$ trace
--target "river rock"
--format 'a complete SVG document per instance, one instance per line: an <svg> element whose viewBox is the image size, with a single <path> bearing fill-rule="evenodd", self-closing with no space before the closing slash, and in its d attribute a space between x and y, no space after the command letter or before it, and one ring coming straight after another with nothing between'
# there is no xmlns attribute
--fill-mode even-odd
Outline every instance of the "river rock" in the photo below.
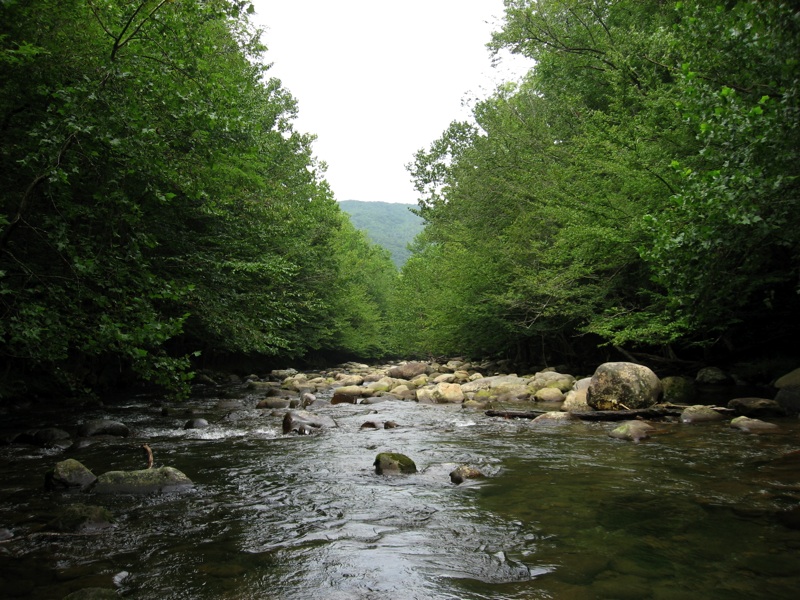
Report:
<svg viewBox="0 0 800 600"><path fill-rule="evenodd" d="M289 408L291 404L291 399L284 397L268 397L260 400L256 405L256 409L282 409Z"/></svg>
<svg viewBox="0 0 800 600"><path fill-rule="evenodd" d="M685 408L682 412L680 418L681 422L686 423L693 423L708 422L724 420L727 417L709 406L703 405L693 405Z"/></svg>
<svg viewBox="0 0 800 600"><path fill-rule="evenodd" d="M114 600L120 598L116 590L109 588L91 587L81 589L64 596L63 600Z"/></svg>
<svg viewBox="0 0 800 600"><path fill-rule="evenodd" d="M532 424L536 423L541 424L555 424L564 423L573 420L574 416L571 413L562 411L549 411L534 418L531 422Z"/></svg>
<svg viewBox="0 0 800 600"><path fill-rule="evenodd" d="M597 410L611 410L647 408L657 403L662 393L662 388L660 380L652 370L645 366L627 362L611 362L600 365L594 373L587 392L587 402L589 406Z"/></svg>
<svg viewBox="0 0 800 600"><path fill-rule="evenodd" d="M147 494L156 492L161 493L176 491L192 487L193 483L183 472L171 467L166 466L157 468L129 471L111 471L100 475L93 489L96 494Z"/></svg>
<svg viewBox="0 0 800 600"><path fill-rule="evenodd" d="M364 376L357 374L351 374L339 373L336 377L336 382L342 386L361 386L364 382Z"/></svg>
<svg viewBox="0 0 800 600"><path fill-rule="evenodd" d="M302 435L306 435L317 432L324 428L337 427L336 423L333 418L326 415L320 415L302 410L293 410L286 413L283 420L282 429L284 434L295 432Z"/></svg>
<svg viewBox="0 0 800 600"><path fill-rule="evenodd" d="M418 376L426 373L428 366L423 362L417 361L413 361L391 367L387 372L388 377L411 380Z"/></svg>
<svg viewBox="0 0 800 600"><path fill-rule="evenodd" d="M683 404L681 405L691 404L695 400L697 393L694 380L690 378L681 376L670 376L662 379L663 397L663 401L668 403Z"/></svg>
<svg viewBox="0 0 800 600"><path fill-rule="evenodd" d="M778 378L775 382L774 387L781 389L788 387L800 387L800 368L798 368Z"/></svg>
<svg viewBox="0 0 800 600"><path fill-rule="evenodd" d="M561 410L569 412L586 412L594 410L588 405L586 400L587 392L587 388L570 390L566 395L564 402L561 406Z"/></svg>
<svg viewBox="0 0 800 600"><path fill-rule="evenodd" d="M85 489L92 485L97 479L93 473L79 461L70 458L57 463L52 471L46 474L46 487L50 489L57 488L76 488Z"/></svg>
<svg viewBox="0 0 800 600"><path fill-rule="evenodd" d="M542 389L551 388L556 389L564 393L570 390L574 387L576 381L574 376L567 374L563 374L556 371L544 371L536 373L528 385L529 392L533 394Z"/></svg>
<svg viewBox="0 0 800 600"><path fill-rule="evenodd" d="M464 393L470 393L477 392L481 390L491 390L493 396L498 396L504 394L509 394L515 397L527 397L529 394L528 388L529 380L515 375L499 375L495 376L485 377L466 383L461 386Z"/></svg>
<svg viewBox="0 0 800 600"><path fill-rule="evenodd" d="M124 424L117 421L105 419L95 419L87 422L81 425L78 430L78 434L82 437L91 437L101 435L105 435L123 437L127 437L130 432L128 427Z"/></svg>
<svg viewBox="0 0 800 600"><path fill-rule="evenodd" d="M451 471L449 475L451 482L457 485L461 484L467 479L482 478L486 476L478 469L474 467L466 465L462 465Z"/></svg>
<svg viewBox="0 0 800 600"><path fill-rule="evenodd" d="M784 410L777 401L763 398L736 398L729 401L727 406L735 411L736 415L755 418L768 417L781 417L786 415Z"/></svg>
<svg viewBox="0 0 800 600"><path fill-rule="evenodd" d="M113 517L110 511L102 507L80 504L73 504L60 509L55 518L48 524L48 528L61 532L72 533L92 533L112 527Z"/></svg>
<svg viewBox="0 0 800 600"><path fill-rule="evenodd" d="M416 400L418 403L425 404L435 404L436 400L433 394L434 388L430 387L423 387L415 390Z"/></svg>
<svg viewBox="0 0 800 600"><path fill-rule="evenodd" d="M433 397L437 403L462 403L464 399L464 395L459 384L444 382L439 382L432 392Z"/></svg>
<svg viewBox="0 0 800 600"><path fill-rule="evenodd" d="M609 433L609 436L613 438L633 441L637 443L641 440L649 437L649 432L655 428L644 421L632 420L623 422Z"/></svg>
<svg viewBox="0 0 800 600"><path fill-rule="evenodd" d="M800 386L793 386L791 387L784 387L779 390L776 395L775 400L787 415L796 415L800 414Z"/></svg>
<svg viewBox="0 0 800 600"><path fill-rule="evenodd" d="M702 385L730 385L734 383L733 378L728 373L717 367L707 367L700 369L695 378L696 383Z"/></svg>
<svg viewBox="0 0 800 600"><path fill-rule="evenodd" d="M541 402L561 402L565 400L565 395L558 387L546 387L538 390L534 393L534 400Z"/></svg>
<svg viewBox="0 0 800 600"><path fill-rule="evenodd" d="M733 418L730 423L731 427L741 430L748 433L766 433L775 432L780 428L775 424L744 416Z"/></svg>
<svg viewBox="0 0 800 600"><path fill-rule="evenodd" d="M412 474L417 472L416 466L413 460L403 454L397 453L379 453L374 462L375 470L377 474Z"/></svg>
<svg viewBox="0 0 800 600"><path fill-rule="evenodd" d="M184 425L184 430L195 429L203 429L209 427L209 423L206 419L200 418L195 418L187 421Z"/></svg>

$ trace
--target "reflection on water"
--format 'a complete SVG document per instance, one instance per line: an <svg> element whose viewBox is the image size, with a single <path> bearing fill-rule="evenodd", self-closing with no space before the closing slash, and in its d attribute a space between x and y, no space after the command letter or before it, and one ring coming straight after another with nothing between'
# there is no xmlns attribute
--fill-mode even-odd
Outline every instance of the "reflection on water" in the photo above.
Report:
<svg viewBox="0 0 800 600"><path fill-rule="evenodd" d="M59 598L82 587L116 587L129 598L334 598L466 599L623 598L793 598L800 581L800 532L781 523L777 516L800 503L800 460L775 460L798 448L798 422L787 420L778 436L748 436L718 423L698 425L663 424L659 435L638 445L608 438L611 424L578 422L537 428L528 422L491 418L456 407L390 402L369 406L336 405L319 409L335 417L340 427L310 437L281 436L281 412L239 410L233 417L215 408L216 399L193 400L192 407L214 424L206 430L183 430L183 418L165 417L145 401L107 408L92 415L118 418L133 427L135 439L102 441L73 453L10 445L0 449L0 526L15 534L0 545L0 584L4 597ZM45 471L69 454L96 471L142 468L138 445L146 441L154 449L157 465L173 465L197 483L193 491L170 495L104 497L41 491ZM103 505L115 514L115 528L92 535L56 534L45 527L58 505L77 502ZM410 477L377 477L371 462L382 451L402 452L413 458L421 472ZM454 486L447 475L457 464L477 465L491 477ZM402 425L396 429L359 430L372 413ZM43 414L41 424L68 426L76 423L55 422Z"/></svg>

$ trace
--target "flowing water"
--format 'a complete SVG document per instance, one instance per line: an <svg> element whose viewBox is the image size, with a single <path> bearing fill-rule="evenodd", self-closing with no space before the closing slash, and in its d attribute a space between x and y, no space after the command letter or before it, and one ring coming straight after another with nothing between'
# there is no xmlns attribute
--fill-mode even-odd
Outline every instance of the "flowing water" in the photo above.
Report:
<svg viewBox="0 0 800 600"><path fill-rule="evenodd" d="M778 434L755 436L730 429L726 423L696 424L659 423L657 435L636 445L607 437L614 424L578 422L547 426L487 416L455 406L392 401L373 405L330 405L313 410L334 416L339 427L311 436L281 435L282 411L254 411L255 398L242 397L243 409L230 408L221 397L195 398L186 404L213 423L207 430L183 430L182 407L163 417L152 399L138 398L77 414L40 412L36 426L74 426L88 418L122 419L134 430L131 438L99 440L80 450L43 449L17 445L0 447L0 527L14 536L0 543L0 597L59 598L84 587L114 588L121 597L144 599L546 599L712 599L795 598L800 584L800 532L795 511L800 501L800 459L790 453L800 449L798 421L785 419ZM66 457L76 458L97 474L107 470L144 468L139 446L145 441L154 449L156 466L169 465L186 473L196 484L190 491L144 496L101 496L77 492L43 491L44 473ZM74 503L100 505L114 513L113 528L76 534L54 532L46 525L58 507ZM412 458L421 472L407 476L376 476L373 465L377 452L401 452ZM488 477L454 485L447 474L460 463L478 466ZM397 421L396 429L360 429L367 420ZM5 416L5 429L21 426Z"/></svg>

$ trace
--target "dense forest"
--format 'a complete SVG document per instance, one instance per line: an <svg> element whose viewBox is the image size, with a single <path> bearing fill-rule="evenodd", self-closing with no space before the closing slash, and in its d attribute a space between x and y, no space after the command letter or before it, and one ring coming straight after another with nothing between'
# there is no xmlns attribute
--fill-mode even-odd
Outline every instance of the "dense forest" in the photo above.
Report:
<svg viewBox="0 0 800 600"><path fill-rule="evenodd" d="M0 396L87 392L137 380L157 384L176 394L186 393L194 368L223 364L263 364L346 356L503 355L530 363L573 359L602 347L674 358L705 353L787 350L800 332L800 209L798 202L800 12L790 3L747 0L722 3L573 0L506 0L505 21L489 45L531 57L536 65L521 83L505 85L476 105L471 119L454 123L408 165L420 196L417 212L426 225L402 271L341 212L311 146L313 136L295 131L296 101L268 71L268 41L251 25L252 4L234 0L0 0Z"/></svg>
<svg viewBox="0 0 800 600"><path fill-rule="evenodd" d="M427 227L403 273L399 293L406 346L430 353L511 353L522 360L576 356L599 345L629 354L634 350L665 358L723 359L737 353L795 351L800 325L800 155L800 14L795 3L751 0L664 2L577 0L506 0L505 23L489 45L534 58L536 65L520 85L507 85L475 107L472 121L454 122L428 149L418 152L411 166Z"/></svg>
<svg viewBox="0 0 800 600"><path fill-rule="evenodd" d="M357 229L364 231L372 242L388 250L395 265L400 269L404 266L411 254L410 246L416 237L423 230L423 221L419 216L410 210L413 205L374 201L343 200L339 202L340 208L349 216L352 223Z"/></svg>

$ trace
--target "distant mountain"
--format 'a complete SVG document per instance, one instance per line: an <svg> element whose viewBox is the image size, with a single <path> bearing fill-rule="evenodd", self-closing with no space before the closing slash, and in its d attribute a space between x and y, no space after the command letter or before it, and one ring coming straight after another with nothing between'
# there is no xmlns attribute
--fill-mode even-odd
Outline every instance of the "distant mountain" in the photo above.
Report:
<svg viewBox="0 0 800 600"><path fill-rule="evenodd" d="M349 215L352 223L356 228L365 232L372 241L390 251L394 263L400 269L410 256L407 246L423 228L423 220L409 210L417 205L382 202L372 202L351 200L339 201L340 208Z"/></svg>

